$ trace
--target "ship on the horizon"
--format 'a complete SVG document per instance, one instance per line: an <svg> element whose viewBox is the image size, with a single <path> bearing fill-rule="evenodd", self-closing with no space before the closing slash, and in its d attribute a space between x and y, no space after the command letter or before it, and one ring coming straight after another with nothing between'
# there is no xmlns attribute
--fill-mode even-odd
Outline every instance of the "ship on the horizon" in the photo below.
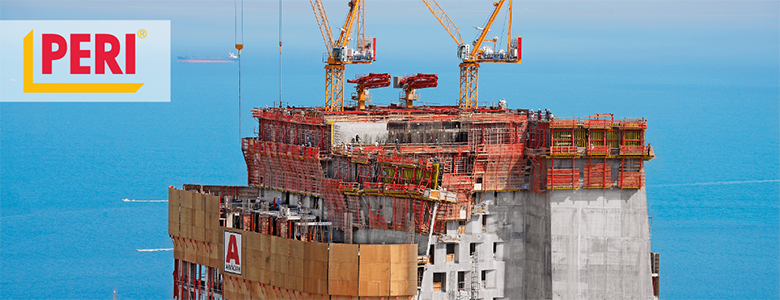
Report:
<svg viewBox="0 0 780 300"><path fill-rule="evenodd" d="M235 53L229 53L229 56L216 57L211 55L207 56L199 56L196 54L193 56L188 55L184 56L178 56L178 62L189 63L230 63L237 62L239 58Z"/></svg>

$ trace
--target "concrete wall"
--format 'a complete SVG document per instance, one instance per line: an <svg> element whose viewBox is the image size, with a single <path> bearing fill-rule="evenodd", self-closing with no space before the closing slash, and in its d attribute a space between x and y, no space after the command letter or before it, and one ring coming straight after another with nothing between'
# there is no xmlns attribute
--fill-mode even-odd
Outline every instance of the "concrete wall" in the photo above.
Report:
<svg viewBox="0 0 780 300"><path fill-rule="evenodd" d="M639 190L620 189L598 190L559 190L548 192L551 202L553 289L553 299L652 299L652 293L649 260L650 246L647 213L646 196L644 188Z"/></svg>
<svg viewBox="0 0 780 300"><path fill-rule="evenodd" d="M381 144L386 143L388 135L387 123L376 122L366 123L358 123L336 122L334 124L334 137L333 144L346 143L354 143L353 139L355 139L357 135L359 135L363 143L372 143L377 142Z"/></svg>
<svg viewBox="0 0 780 300"><path fill-rule="evenodd" d="M447 244L435 238L434 249L434 262L426 267L418 299L458 299L458 297L467 296L471 289L472 273L475 269L470 257L470 245L474 243L478 254L477 269L477 279L481 281L481 271L486 271L486 285L480 287L479 298L487 300L494 299L551 299L552 272L549 253L551 245L549 203L545 194L518 192L477 193L477 202L488 202L488 215L475 214L465 223L465 233L460 235L455 247L456 260L452 262L447 262ZM444 291L433 292L433 281L434 273L444 273L446 278ZM458 221L448 223L447 236L458 236ZM465 291L458 291L458 272L465 272ZM485 229L483 233L483 218L485 222Z"/></svg>
<svg viewBox="0 0 780 300"><path fill-rule="evenodd" d="M496 193L495 205L487 207L490 213L487 224L487 230L490 231L494 225L496 234L503 242L503 256L506 263L506 271L504 275L504 297L514 298L509 295L522 295L522 299L551 299L552 273L549 253L551 248L550 231L551 220L549 203L545 194L539 194L526 191L504 192ZM492 193L482 193L482 199L488 198Z"/></svg>

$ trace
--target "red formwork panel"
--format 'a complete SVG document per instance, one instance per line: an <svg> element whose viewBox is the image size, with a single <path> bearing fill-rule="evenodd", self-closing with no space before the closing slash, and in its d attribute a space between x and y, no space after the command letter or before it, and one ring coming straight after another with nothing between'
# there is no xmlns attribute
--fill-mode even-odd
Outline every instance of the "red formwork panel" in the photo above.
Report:
<svg viewBox="0 0 780 300"><path fill-rule="evenodd" d="M574 189L578 188L579 184L579 170L575 169L547 169L547 190L560 189Z"/></svg>
<svg viewBox="0 0 780 300"><path fill-rule="evenodd" d="M611 175L611 168L609 164L603 163L596 164L584 164L584 171L583 188L612 188Z"/></svg>

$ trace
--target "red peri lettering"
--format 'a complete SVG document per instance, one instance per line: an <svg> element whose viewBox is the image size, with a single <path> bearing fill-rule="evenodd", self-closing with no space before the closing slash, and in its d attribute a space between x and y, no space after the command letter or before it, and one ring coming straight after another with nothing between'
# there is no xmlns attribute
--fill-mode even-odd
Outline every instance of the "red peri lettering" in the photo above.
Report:
<svg viewBox="0 0 780 300"><path fill-rule="evenodd" d="M95 51L94 64L95 74L105 74L105 69L107 64L112 74L123 74L123 72L116 59L122 47L117 37L111 34L95 34ZM56 34L42 34L42 74L52 74L52 62L63 58L68 53L68 42L63 36ZM91 67L88 65L81 65L81 58L91 58L91 51L87 49L82 49L81 43L91 42L91 34L81 34L70 34L70 74L91 74ZM136 61L135 34L125 34L125 74L135 74L136 70Z"/></svg>
<svg viewBox="0 0 780 300"><path fill-rule="evenodd" d="M70 74L90 74L90 66L80 66L80 58L90 58L91 56L89 50L81 50L81 42L90 42L90 34L71 34L70 39Z"/></svg>
<svg viewBox="0 0 780 300"><path fill-rule="evenodd" d="M67 43L65 39L61 36L56 34L42 34L42 74L52 74L52 61L60 59L64 57L67 51ZM57 50L53 51L53 46L55 43L57 46Z"/></svg>
<svg viewBox="0 0 780 300"><path fill-rule="evenodd" d="M116 57L118 56L120 50L119 41L115 36L108 34L95 34L95 41L96 45L95 50L95 74L105 74L105 65L107 64L112 74L122 74L122 71L116 61ZM105 49L106 45L110 45L110 49L107 53Z"/></svg>

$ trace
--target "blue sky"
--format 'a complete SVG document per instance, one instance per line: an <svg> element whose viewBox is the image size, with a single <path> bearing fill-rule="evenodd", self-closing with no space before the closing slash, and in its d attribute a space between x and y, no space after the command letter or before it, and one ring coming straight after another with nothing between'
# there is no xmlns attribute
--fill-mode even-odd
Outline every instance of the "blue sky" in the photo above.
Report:
<svg viewBox="0 0 780 300"><path fill-rule="evenodd" d="M619 49L628 55L652 54L648 58L662 60L717 59L725 62L731 58L749 56L753 59L771 57L778 49L778 1L515 1L514 32L524 37L524 44L528 46L526 58L533 59L535 51L546 57L563 59L576 53L585 54L574 60L592 60L593 55ZM172 52L225 52L231 49L234 42L234 1L5 1L1 3L0 19L170 19L172 23ZM367 1L367 33L378 38L379 52L385 57L401 57L420 52L429 53L444 52L449 59L455 45L420 0L402 0L398 1ZM287 1L283 3L283 37L286 51L297 54L312 53L316 61L324 48L308 0ZM246 1L244 5L246 55L266 56L275 54L278 37L278 1ZM491 11L490 1L441 1L441 5L460 28L465 40L477 34L471 26L481 26ZM346 1L323 0L334 29L342 23L347 10ZM504 21L497 20L492 33L498 35L495 28Z"/></svg>

